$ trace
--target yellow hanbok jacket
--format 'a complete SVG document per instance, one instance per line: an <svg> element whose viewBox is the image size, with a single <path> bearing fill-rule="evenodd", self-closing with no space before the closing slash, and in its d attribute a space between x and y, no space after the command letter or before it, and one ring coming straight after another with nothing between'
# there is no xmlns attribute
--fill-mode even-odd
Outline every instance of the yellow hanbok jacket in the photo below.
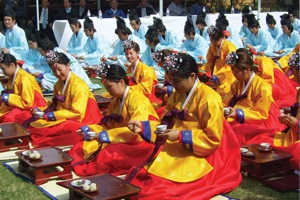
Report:
<svg viewBox="0 0 300 200"><path fill-rule="evenodd" d="M130 88L127 95L125 99L124 106L120 113L121 99L115 97L109 105L108 111L108 115L113 114L117 114L122 116L123 120L121 122L117 122L114 120L110 120L107 125L103 127L99 125L88 125L89 129L98 133L102 143L106 143L102 147L104 148L107 143L113 144L120 143L134 144L139 143L144 139L140 135L132 132L128 127L128 122L131 120L147 121L150 119L154 120L154 126L159 124L159 118L157 115L148 98L141 93L131 88ZM94 152L98 149L99 145L98 141L94 140L92 141L84 141L84 145L83 147L85 156L83 157L87 158ZM145 136L145 140L151 140L149 139L157 136L153 133L151 133L152 135ZM105 140L102 139L105 138Z"/></svg>
<svg viewBox="0 0 300 200"><path fill-rule="evenodd" d="M0 109L0 117L4 115L10 111L14 108L18 108L24 110L30 110L34 105L35 96L35 92L38 92L42 99L42 92L35 78L31 75L21 68L20 67L14 81L13 88L11 88L12 82L14 80L10 79L8 80L7 89L13 89L13 93L9 94L7 105L4 103L1 104Z"/></svg>
<svg viewBox="0 0 300 200"><path fill-rule="evenodd" d="M167 140L163 147L153 162L144 167L146 167L148 172L157 176L178 182L192 182L208 174L213 168L207 161L205 157L211 155L219 146L222 138L223 128L223 110L222 101L220 95L203 83L199 82L198 83L191 97L184 110L188 111L188 116L184 121L177 118L173 118L174 126L171 128L177 130L182 130L182 143L178 141L172 142ZM186 98L186 94L181 94L175 91L170 97L165 112L166 113L172 110L182 110L181 106L182 106ZM155 129L152 125L150 129L155 130Z"/></svg>
<svg viewBox="0 0 300 200"><path fill-rule="evenodd" d="M218 47L214 46L215 45L210 45L207 55L207 63L200 69L204 69L206 71L211 71L213 68L213 64L214 68L213 74L214 75L218 77L220 83L221 84L217 85L216 91L221 95L222 99L226 93L227 94L230 90L230 85L234 82L235 78L231 70L231 66L226 63L226 58L228 54L234 51L235 53L236 49L236 46L232 43L228 41L225 39L221 48L220 53L220 57L216 60L215 65L214 64L214 57L218 55Z"/></svg>
<svg viewBox="0 0 300 200"><path fill-rule="evenodd" d="M288 131L287 133L283 132L277 132L274 138L274 145L277 146L289 146L297 142L298 144L299 142L299 125L300 127L299 123L300 115L298 110L298 114L296 118L298 119L298 122L295 127L291 127Z"/></svg>
<svg viewBox="0 0 300 200"><path fill-rule="evenodd" d="M132 76L133 76L133 78L137 84L133 86L129 86L133 89L142 93L147 97L152 93L154 85L158 82L156 77L155 70L142 62L138 61L135 72ZM132 74L133 72L132 66L130 66L127 70L126 74Z"/></svg>
<svg viewBox="0 0 300 200"><path fill-rule="evenodd" d="M259 120L265 120L268 118L271 105L274 101L272 95L272 88L270 84L257 75L255 75L248 89L248 96L244 99L239 101L234 107L236 109L242 109L244 114L244 123L260 123ZM231 87L231 91L223 98L224 107L228 106L230 100L233 95L241 95L244 87L243 82L235 81ZM228 118L227 121L233 121L233 118Z"/></svg>
<svg viewBox="0 0 300 200"><path fill-rule="evenodd" d="M281 67L284 72L285 73L286 73L289 67L288 62L288 61L292 54L296 52L300 52L300 43L298 43L293 50L293 51L279 59L278 62L281 66Z"/></svg>
<svg viewBox="0 0 300 200"><path fill-rule="evenodd" d="M274 61L270 58L263 56L257 56L256 55L255 60L261 67L261 71L256 73L266 81L271 84L273 84L275 83L274 74L274 69L278 69L279 71L283 73L283 72L279 66L274 63Z"/></svg>
<svg viewBox="0 0 300 200"><path fill-rule="evenodd" d="M44 119L40 119L36 121L31 123L31 126L37 128L48 127L56 125L62 123L68 119L76 121L81 122L85 116L86 111L89 98L95 99L87 84L79 77L72 72L71 73L68 83L65 90L64 94L62 92L64 86L64 82L60 80L57 81L54 86L54 90L53 95L63 95L65 96L65 102L58 102L54 112L44 113L52 118L48 117L50 121ZM42 108L38 108L43 111L46 107ZM52 103L51 100L48 104Z"/></svg>

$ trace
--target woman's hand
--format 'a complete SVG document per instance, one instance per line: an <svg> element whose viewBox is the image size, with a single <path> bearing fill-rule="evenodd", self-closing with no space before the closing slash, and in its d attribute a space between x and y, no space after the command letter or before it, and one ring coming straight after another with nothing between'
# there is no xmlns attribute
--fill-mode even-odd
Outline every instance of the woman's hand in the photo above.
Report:
<svg viewBox="0 0 300 200"><path fill-rule="evenodd" d="M100 61L104 63L107 62L107 58L104 56L103 55L100 59Z"/></svg>
<svg viewBox="0 0 300 200"><path fill-rule="evenodd" d="M132 132L136 133L140 133L142 130L142 123L140 121L136 120L130 120L128 123L128 127Z"/></svg>
<svg viewBox="0 0 300 200"><path fill-rule="evenodd" d="M172 142L177 141L179 138L179 132L180 132L179 130L167 129L164 133L160 133L156 135L159 137L162 137Z"/></svg>
<svg viewBox="0 0 300 200"><path fill-rule="evenodd" d="M124 66L128 68L129 66L130 68L131 64L130 62L126 62L125 64L124 62Z"/></svg>
<svg viewBox="0 0 300 200"><path fill-rule="evenodd" d="M293 127L296 126L297 122L297 118L294 117L289 115L284 114L280 114L279 119L279 121L283 124L285 124L289 126L289 127Z"/></svg>
<svg viewBox="0 0 300 200"><path fill-rule="evenodd" d="M81 129L77 129L76 131L77 135L84 137L84 134Z"/></svg>
<svg viewBox="0 0 300 200"><path fill-rule="evenodd" d="M204 58L205 57L201 55L199 56L198 57L199 60L203 60Z"/></svg>
<svg viewBox="0 0 300 200"><path fill-rule="evenodd" d="M225 115L226 118L231 117L229 118L234 118L235 120L236 116L236 109L235 109L231 107L229 107L230 111L231 112L227 115Z"/></svg>
<svg viewBox="0 0 300 200"><path fill-rule="evenodd" d="M40 73L39 72L35 72L35 73L30 74L35 77L39 77Z"/></svg>
<svg viewBox="0 0 300 200"><path fill-rule="evenodd" d="M117 56L113 56L111 57L107 58L114 61L118 60L118 57Z"/></svg>

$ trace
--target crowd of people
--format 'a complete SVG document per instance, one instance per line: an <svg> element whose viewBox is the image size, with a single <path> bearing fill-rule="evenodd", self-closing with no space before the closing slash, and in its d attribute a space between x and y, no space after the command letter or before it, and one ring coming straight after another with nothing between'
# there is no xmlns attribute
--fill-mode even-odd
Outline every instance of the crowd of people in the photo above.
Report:
<svg viewBox="0 0 300 200"><path fill-rule="evenodd" d="M142 199L169 199L177 197L183 199L208 199L216 195L230 192L240 184L242 177L240 172L241 160L240 146L269 142L273 148L292 154L291 169L299 170L299 84L300 50L299 21L293 11L281 16L281 28L277 28L275 18L268 14L266 20L269 30L260 30L260 22L245 9L242 16L243 25L238 34L231 28L225 15L221 13L215 23L207 26L203 10L209 10L205 6L201 7L194 26L193 18L188 14L183 31L186 39L181 42L171 29L167 29L160 18L153 17L153 25L145 28L139 19L151 12L146 0L142 0L140 7L129 12L129 20L134 32L126 26L124 13L117 9L117 0L111 0L111 9L103 13L103 17L115 17L117 25L115 32L119 39L113 47L97 32L91 19L85 15L83 25L77 20L86 14L83 8L76 14L69 0L64 0L64 12L58 12L53 19L67 19L73 33L66 50L57 47L48 28L52 31L48 0L43 0L40 21L42 31L33 31L30 38L26 38L24 31L16 23L15 13L10 9L5 10L4 21L7 31L1 38L0 66L2 73L8 77L6 88L2 88L0 106L0 122L16 122L24 126L31 134L31 142L34 147L73 145L68 154L73 157L72 166L75 173L80 176L107 173L117 175L126 174L125 180L141 188L138 197ZM98 83L93 85L82 67L83 62L97 66L98 73L106 90L103 96L111 99L107 113L101 113L92 91L101 87ZM168 8L173 14L172 7L179 16L184 12L174 0ZM53 98L47 102L42 94L46 91L53 92ZM157 125L166 125L167 129L162 132L156 130ZM280 112L284 108L289 108L290 114ZM271 57L275 55L281 58L275 62ZM44 13L48 15L45 27ZM90 136L88 132L96 132L95 136Z"/></svg>

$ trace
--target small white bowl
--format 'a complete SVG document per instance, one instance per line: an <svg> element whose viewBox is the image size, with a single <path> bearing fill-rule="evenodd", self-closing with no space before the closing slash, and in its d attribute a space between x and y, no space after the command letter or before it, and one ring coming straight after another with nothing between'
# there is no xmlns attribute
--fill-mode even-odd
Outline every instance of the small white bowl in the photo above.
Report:
<svg viewBox="0 0 300 200"><path fill-rule="evenodd" d="M90 132L87 132L87 134L89 137L93 137L96 136L96 132L92 131L88 131Z"/></svg>
<svg viewBox="0 0 300 200"><path fill-rule="evenodd" d="M167 125L161 124L162 125L157 125L156 128L156 132L162 133L167 130Z"/></svg>
<svg viewBox="0 0 300 200"><path fill-rule="evenodd" d="M231 111L230 112L230 108L226 108L228 107L224 108L224 115L229 115Z"/></svg>
<svg viewBox="0 0 300 200"><path fill-rule="evenodd" d="M162 89L164 85L164 83L158 83L157 85L156 83L156 88Z"/></svg>
<svg viewBox="0 0 300 200"><path fill-rule="evenodd" d="M249 152L248 151L248 149L244 148L240 148L240 152L243 153Z"/></svg>
<svg viewBox="0 0 300 200"><path fill-rule="evenodd" d="M45 113L41 111L37 111L35 114L35 116L39 118L43 118L44 114Z"/></svg>
<svg viewBox="0 0 300 200"><path fill-rule="evenodd" d="M261 147L265 149L271 148L270 147L270 143L261 143L260 146Z"/></svg>

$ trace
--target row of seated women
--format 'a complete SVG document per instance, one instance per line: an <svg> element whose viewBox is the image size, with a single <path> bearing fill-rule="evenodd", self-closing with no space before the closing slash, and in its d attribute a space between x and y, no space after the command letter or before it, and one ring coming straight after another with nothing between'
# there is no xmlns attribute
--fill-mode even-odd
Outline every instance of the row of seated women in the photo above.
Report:
<svg viewBox="0 0 300 200"><path fill-rule="evenodd" d="M198 79L198 67L196 61L190 55L181 53L161 54L160 60L163 64L167 78L172 84L174 91L166 103L163 118L159 118L148 95L153 94L153 86L155 79L149 77L149 82L142 78L152 73L149 67L149 73L143 74L143 70L138 74L140 65L138 59L134 62L128 58L134 54L134 43L129 42L126 52L127 59L132 62L128 68L132 73L128 80L128 75L123 68L117 65L104 65L101 74L104 86L113 99L109 107L107 116L103 117L100 113L94 98L86 84L70 70L68 58L62 53L40 51L46 56L54 75L59 79L55 85L54 96L51 102L47 105L35 80L17 65L15 58L9 54L1 54L1 67L4 73L9 77L8 88L2 95L2 103L0 108L2 122L15 121L26 126L31 133L32 143L34 147L75 144L69 153L74 159L72 165L75 173L82 176L101 173L127 174L126 180L142 188L138 198L152 199L161 198L165 199L179 197L186 199L207 199L218 194L229 192L239 185L241 181L240 168L240 154L239 147L245 144L269 142L275 147L293 154L292 166L298 169L299 165L298 145L299 137L299 122L292 117L281 114L272 96L272 86L255 73L259 65L253 65L253 59L250 54L243 49L227 54L225 60L236 80L231 84L229 92L222 97L212 85L208 86ZM295 53L290 56L290 69L297 81L299 70L299 53ZM155 132L156 126L162 123L167 124L168 128L165 132L159 134ZM45 113L43 117L38 119L35 114L38 110ZM223 107L230 107L230 113L224 116ZM88 131L98 132L95 137L89 138ZM280 132L286 128L286 124L293 127L286 133ZM147 84L151 85L150 90L145 90Z"/></svg>

